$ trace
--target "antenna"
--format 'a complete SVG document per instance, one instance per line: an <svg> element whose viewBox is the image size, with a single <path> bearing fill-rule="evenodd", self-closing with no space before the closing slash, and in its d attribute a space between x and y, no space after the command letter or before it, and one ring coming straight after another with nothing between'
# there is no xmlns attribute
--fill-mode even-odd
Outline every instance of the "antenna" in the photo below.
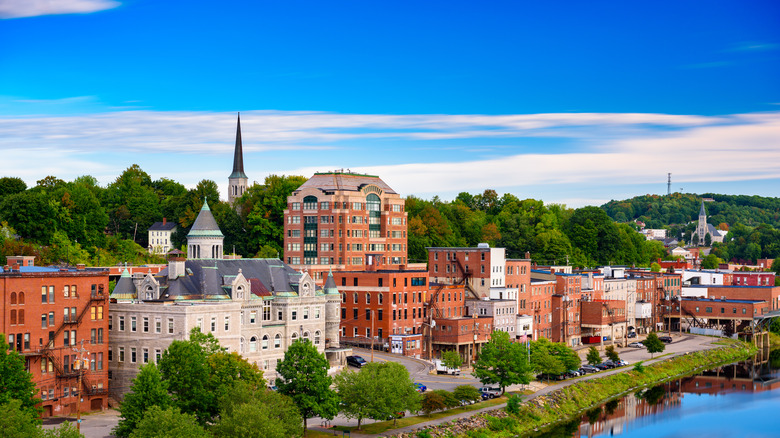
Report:
<svg viewBox="0 0 780 438"><path fill-rule="evenodd" d="M671 195L671 173L668 173L667 190L667 195Z"/></svg>

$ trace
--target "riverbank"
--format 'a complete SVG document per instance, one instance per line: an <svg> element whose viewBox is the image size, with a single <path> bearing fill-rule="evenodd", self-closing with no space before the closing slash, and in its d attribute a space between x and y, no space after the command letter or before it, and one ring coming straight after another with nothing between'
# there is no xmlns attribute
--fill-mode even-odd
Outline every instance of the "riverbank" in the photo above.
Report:
<svg viewBox="0 0 780 438"><path fill-rule="evenodd" d="M562 421L569 421L573 416L629 391L634 391L644 386L652 385L677 376L689 374L723 364L744 360L755 354L755 346L732 340L720 348L690 353L663 360L644 367L641 371L636 368L630 371L610 375L595 379L585 380L566 386L522 404L517 415L508 415L504 409L491 410L468 419L441 425L409 434L397 435L401 437L431 437L458 436L499 438L527 434Z"/></svg>

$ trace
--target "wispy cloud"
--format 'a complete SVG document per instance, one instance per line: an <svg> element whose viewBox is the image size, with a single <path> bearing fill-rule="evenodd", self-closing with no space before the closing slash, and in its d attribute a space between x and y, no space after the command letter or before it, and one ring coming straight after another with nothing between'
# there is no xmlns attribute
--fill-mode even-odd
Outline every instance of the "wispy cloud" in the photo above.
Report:
<svg viewBox="0 0 780 438"><path fill-rule="evenodd" d="M721 181L750 181L780 177L780 112L706 116L693 115L578 113L499 115L413 115L347 114L316 112L251 111L241 113L246 167L251 179L260 181L269 173L309 175L316 171L348 167L381 176L400 193L426 196L464 191L479 192L489 187L501 191L535 190L554 187L558 194L544 200L573 203L607 199L612 195L602 188L657 183L670 171L675 175L675 184ZM173 177L191 187L203 178L213 178L222 185L229 169L235 125L235 113L128 111L85 115L0 117L0 175L21 176L30 183L50 174L67 179L89 172L105 184L132 163L138 163L155 177ZM505 147L496 143L496 139L514 143L544 137L543 146ZM601 192L589 192L588 187L602 187ZM376 153L357 154L376 148Z"/></svg>
<svg viewBox="0 0 780 438"><path fill-rule="evenodd" d="M114 8L120 5L119 2L111 0L0 0L0 18L6 19L11 18L18 18L48 15L80 13L90 13Z"/></svg>
<svg viewBox="0 0 780 438"><path fill-rule="evenodd" d="M772 43L760 42L744 42L733 45L726 51L739 52L748 52L767 51L779 49L780 45Z"/></svg>

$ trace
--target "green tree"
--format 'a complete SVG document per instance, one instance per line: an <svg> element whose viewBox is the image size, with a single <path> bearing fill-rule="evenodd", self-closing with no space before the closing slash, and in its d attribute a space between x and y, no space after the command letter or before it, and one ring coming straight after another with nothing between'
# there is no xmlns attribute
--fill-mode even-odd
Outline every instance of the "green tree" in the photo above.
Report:
<svg viewBox="0 0 780 438"><path fill-rule="evenodd" d="M489 341L483 346L480 354L474 365L473 375L484 384L498 384L504 393L505 387L514 384L526 384L530 382L530 376L531 368L527 360L525 346L520 343L514 343L510 341L508 333L501 331L494 331Z"/></svg>
<svg viewBox="0 0 780 438"><path fill-rule="evenodd" d="M601 357L599 352L595 346L590 346L588 350L588 352L586 356L586 361L591 365L595 365L601 363Z"/></svg>
<svg viewBox="0 0 780 438"><path fill-rule="evenodd" d="M238 382L230 393L224 394L220 399L220 419L211 430L215 437L277 438L298 437L303 436L303 420L297 408L289 397L283 395L265 388L259 388L244 382Z"/></svg>
<svg viewBox="0 0 780 438"><path fill-rule="evenodd" d="M130 438L207 438L211 436L198 422L195 416L180 412L179 408L171 407L163 409L158 406L152 406L147 411L144 416L130 436Z"/></svg>
<svg viewBox="0 0 780 438"><path fill-rule="evenodd" d="M441 357L443 365L448 368L459 369L462 365L463 361L460 355L457 351L453 350L449 350L442 352Z"/></svg>
<svg viewBox="0 0 780 438"><path fill-rule="evenodd" d="M650 271L653 272L661 272L661 268L662 269L661 265L655 262L653 262L650 266Z"/></svg>
<svg viewBox="0 0 780 438"><path fill-rule="evenodd" d="M391 417L395 419L398 412L419 410L421 397L415 388L407 369L403 365L392 362L383 363L368 363L356 373L346 370L335 377L335 385L341 400L341 410L347 417L357 419L359 430L363 418L383 419Z"/></svg>
<svg viewBox="0 0 780 438"><path fill-rule="evenodd" d="M778 256L778 257L774 259L772 265L771 269L775 272L777 276L780 276L780 256Z"/></svg>
<svg viewBox="0 0 780 438"><path fill-rule="evenodd" d="M21 178L15 177L2 177L0 180L0 199L6 196L18 193L23 192L27 189L27 185Z"/></svg>
<svg viewBox="0 0 780 438"><path fill-rule="evenodd" d="M608 359L612 361L613 362L615 362L619 361L619 355L617 351L616 350L614 345L608 345L605 349L605 353Z"/></svg>
<svg viewBox="0 0 780 438"><path fill-rule="evenodd" d="M440 389L435 389L437 390L432 390L432 392L440 395L444 401L445 408L453 408L459 406L460 402L454 395L452 392L446 390Z"/></svg>
<svg viewBox="0 0 780 438"><path fill-rule="evenodd" d="M339 399L337 394L330 388L332 380L327 371L330 367L327 360L308 339L300 339L292 343L285 353L284 358L277 367L277 372L279 376L276 381L279 392L292 398L299 409L303 418L305 432L307 425L307 419L316 416L328 419L332 419L338 412Z"/></svg>
<svg viewBox="0 0 780 438"><path fill-rule="evenodd" d="M424 413L428 416L432 412L445 409L446 406L444 397L440 394L434 391L430 391L423 394L423 399L421 403L421 408Z"/></svg>
<svg viewBox="0 0 780 438"><path fill-rule="evenodd" d="M719 267L720 259L714 254L709 254L703 258L701 264L701 269L716 269Z"/></svg>
<svg viewBox="0 0 780 438"><path fill-rule="evenodd" d="M152 406L157 406L162 409L166 409L174 404L168 392L167 382L162 380L162 375L155 363L148 363L140 368L138 375L133 380L130 392L126 394L119 408L120 420L112 433L118 437L128 437L144 417L145 412Z"/></svg>
<svg viewBox="0 0 780 438"><path fill-rule="evenodd" d="M665 344L660 340L655 332L651 332L643 343L647 349L647 351L651 353L651 359L655 353L659 353L665 351Z"/></svg>
<svg viewBox="0 0 780 438"><path fill-rule="evenodd" d="M510 396L506 407L506 411L510 414L514 415L519 414L520 408L520 404L522 401L522 396L518 394L513 394L515 395Z"/></svg>
<svg viewBox="0 0 780 438"><path fill-rule="evenodd" d="M471 385L459 385L453 390L453 394L456 400L463 401L473 401L475 402L481 400L481 395L478 389Z"/></svg>
<svg viewBox="0 0 780 438"><path fill-rule="evenodd" d="M79 432L76 425L75 425L67 421L62 423L59 427L53 428L55 429L42 430L42 438L84 438L84 435Z"/></svg>
<svg viewBox="0 0 780 438"><path fill-rule="evenodd" d="M6 341L6 335L0 333L0 404L7 404L13 400L19 401L19 408L24 414L34 418L38 418L39 410L36 405L40 400L33 395L37 393L36 385L32 380L32 374L27 371L25 365L25 359L17 352L11 349L9 345Z"/></svg>
<svg viewBox="0 0 780 438"><path fill-rule="evenodd" d="M40 421L36 415L31 415L29 409L24 407L19 399L7 398L4 397L4 401L0 403L0 430L2 430L2 435L7 438L21 438L40 437L42 434L39 428ZM0 397L2 397L2 392L0 392Z"/></svg>

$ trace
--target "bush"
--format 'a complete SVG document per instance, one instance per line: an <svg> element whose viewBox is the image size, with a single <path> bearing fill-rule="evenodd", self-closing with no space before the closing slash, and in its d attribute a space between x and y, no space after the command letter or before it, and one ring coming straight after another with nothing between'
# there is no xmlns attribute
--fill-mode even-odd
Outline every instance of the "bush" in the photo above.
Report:
<svg viewBox="0 0 780 438"><path fill-rule="evenodd" d="M460 400L456 398L453 393L445 390L433 390L433 392L438 394L442 397L444 404L446 408L452 408L460 406Z"/></svg>
<svg viewBox="0 0 780 438"><path fill-rule="evenodd" d="M424 394L421 406L422 411L428 416L432 412L444 409L446 406L445 401L441 394L436 391L429 391Z"/></svg>
<svg viewBox="0 0 780 438"><path fill-rule="evenodd" d="M633 368L633 370L639 373L644 373L645 369L645 367L642 362L642 361L638 362L637 362Z"/></svg>
<svg viewBox="0 0 780 438"><path fill-rule="evenodd" d="M513 394L509 399L507 403L506 410L509 413L515 415L519 413L520 408L520 404L522 401L522 397L517 394Z"/></svg>
<svg viewBox="0 0 780 438"><path fill-rule="evenodd" d="M489 430L496 431L506 430L508 431L513 429L517 422L514 418L510 417L497 418L497 417L488 416L486 417Z"/></svg>

